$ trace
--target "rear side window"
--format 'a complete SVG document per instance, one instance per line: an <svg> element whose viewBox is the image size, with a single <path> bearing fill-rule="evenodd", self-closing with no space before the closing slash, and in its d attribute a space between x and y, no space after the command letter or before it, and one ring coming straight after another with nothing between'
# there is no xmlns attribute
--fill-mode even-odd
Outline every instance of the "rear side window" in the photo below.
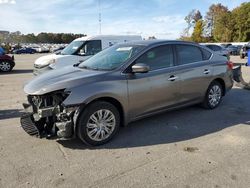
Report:
<svg viewBox="0 0 250 188"><path fill-rule="evenodd" d="M201 48L203 56L203 60L209 60L212 55L212 53L205 49Z"/></svg>
<svg viewBox="0 0 250 188"><path fill-rule="evenodd" d="M171 45L164 45L166 46L162 46L154 48L149 50L136 60L136 63L143 63L149 65L150 69L151 70L155 70L174 66L174 58L173 51Z"/></svg>
<svg viewBox="0 0 250 188"><path fill-rule="evenodd" d="M176 49L178 58L178 63L181 65L192 63L196 62L203 61L203 58L201 50L197 47L192 45L176 45Z"/></svg>

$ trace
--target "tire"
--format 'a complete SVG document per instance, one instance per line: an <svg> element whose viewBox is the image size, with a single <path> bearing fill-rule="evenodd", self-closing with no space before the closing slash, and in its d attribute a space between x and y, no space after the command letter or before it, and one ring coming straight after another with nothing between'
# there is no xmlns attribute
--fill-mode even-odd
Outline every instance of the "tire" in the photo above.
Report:
<svg viewBox="0 0 250 188"><path fill-rule="evenodd" d="M6 61L2 60L4 61L0 61L0 71L3 72L9 72L13 69L13 65L10 61Z"/></svg>
<svg viewBox="0 0 250 188"><path fill-rule="evenodd" d="M244 59L245 57L242 53L240 56L241 59Z"/></svg>
<svg viewBox="0 0 250 188"><path fill-rule="evenodd" d="M207 109L213 109L217 108L220 104L222 100L223 95L223 91L222 86L218 81L213 81L209 86L206 93L204 100L202 104L203 107Z"/></svg>
<svg viewBox="0 0 250 188"><path fill-rule="evenodd" d="M86 108L79 116L78 118L77 129L77 134L80 139L86 144L92 146L96 146L101 145L106 143L113 138L119 129L120 125L120 116L119 112L115 106L110 103L103 101L96 101L98 102L94 102L88 106ZM108 127L107 123L109 123Z"/></svg>

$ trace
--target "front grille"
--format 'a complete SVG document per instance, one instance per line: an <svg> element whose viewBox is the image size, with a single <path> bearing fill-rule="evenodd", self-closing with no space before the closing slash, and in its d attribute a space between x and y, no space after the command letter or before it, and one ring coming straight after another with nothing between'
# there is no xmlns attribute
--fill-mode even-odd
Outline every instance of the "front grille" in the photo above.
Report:
<svg viewBox="0 0 250 188"><path fill-rule="evenodd" d="M26 113L22 115L20 120L21 124L21 126L24 130L26 132L30 135L32 136L41 137L40 133L34 122L33 122L31 118L32 118L32 115L30 113Z"/></svg>

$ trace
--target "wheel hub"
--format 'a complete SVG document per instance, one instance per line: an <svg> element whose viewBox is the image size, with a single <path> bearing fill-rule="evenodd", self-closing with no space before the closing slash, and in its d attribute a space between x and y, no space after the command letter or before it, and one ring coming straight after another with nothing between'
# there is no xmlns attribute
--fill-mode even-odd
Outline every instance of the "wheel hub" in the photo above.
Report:
<svg viewBox="0 0 250 188"><path fill-rule="evenodd" d="M209 101L210 105L215 106L220 102L221 96L221 88L217 85L216 85L212 87L209 92Z"/></svg>
<svg viewBox="0 0 250 188"><path fill-rule="evenodd" d="M91 115L88 121L87 126L87 133L88 135L92 140L99 141L105 140L107 138L113 133L115 126L115 118L114 114L110 111L106 109L101 109L103 110L99 110Z"/></svg>
<svg viewBox="0 0 250 188"><path fill-rule="evenodd" d="M4 62L0 63L0 69L3 71L9 71L11 67L9 63L7 62Z"/></svg>

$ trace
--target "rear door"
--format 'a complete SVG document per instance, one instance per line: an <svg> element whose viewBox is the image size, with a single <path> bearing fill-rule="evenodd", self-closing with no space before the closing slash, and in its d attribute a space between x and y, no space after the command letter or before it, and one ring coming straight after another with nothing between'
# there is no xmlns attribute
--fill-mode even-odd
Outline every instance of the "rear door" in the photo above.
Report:
<svg viewBox="0 0 250 188"><path fill-rule="evenodd" d="M131 118L136 118L136 117L150 113L165 107L173 105L179 102L180 82L179 75L175 71L174 61L175 61L172 45L165 45L157 47L151 49L146 52L136 60L133 64L140 63L147 64L150 68L150 72L146 73L127 74L128 85L129 105Z"/></svg>
<svg viewBox="0 0 250 188"><path fill-rule="evenodd" d="M204 96L205 94L213 74L213 68L209 60L211 56L210 52L204 49L194 45L188 44L180 44L176 45L176 50L178 66L178 70L180 71L180 77L182 81L180 85L180 87L182 98L182 102L196 101L201 100Z"/></svg>

